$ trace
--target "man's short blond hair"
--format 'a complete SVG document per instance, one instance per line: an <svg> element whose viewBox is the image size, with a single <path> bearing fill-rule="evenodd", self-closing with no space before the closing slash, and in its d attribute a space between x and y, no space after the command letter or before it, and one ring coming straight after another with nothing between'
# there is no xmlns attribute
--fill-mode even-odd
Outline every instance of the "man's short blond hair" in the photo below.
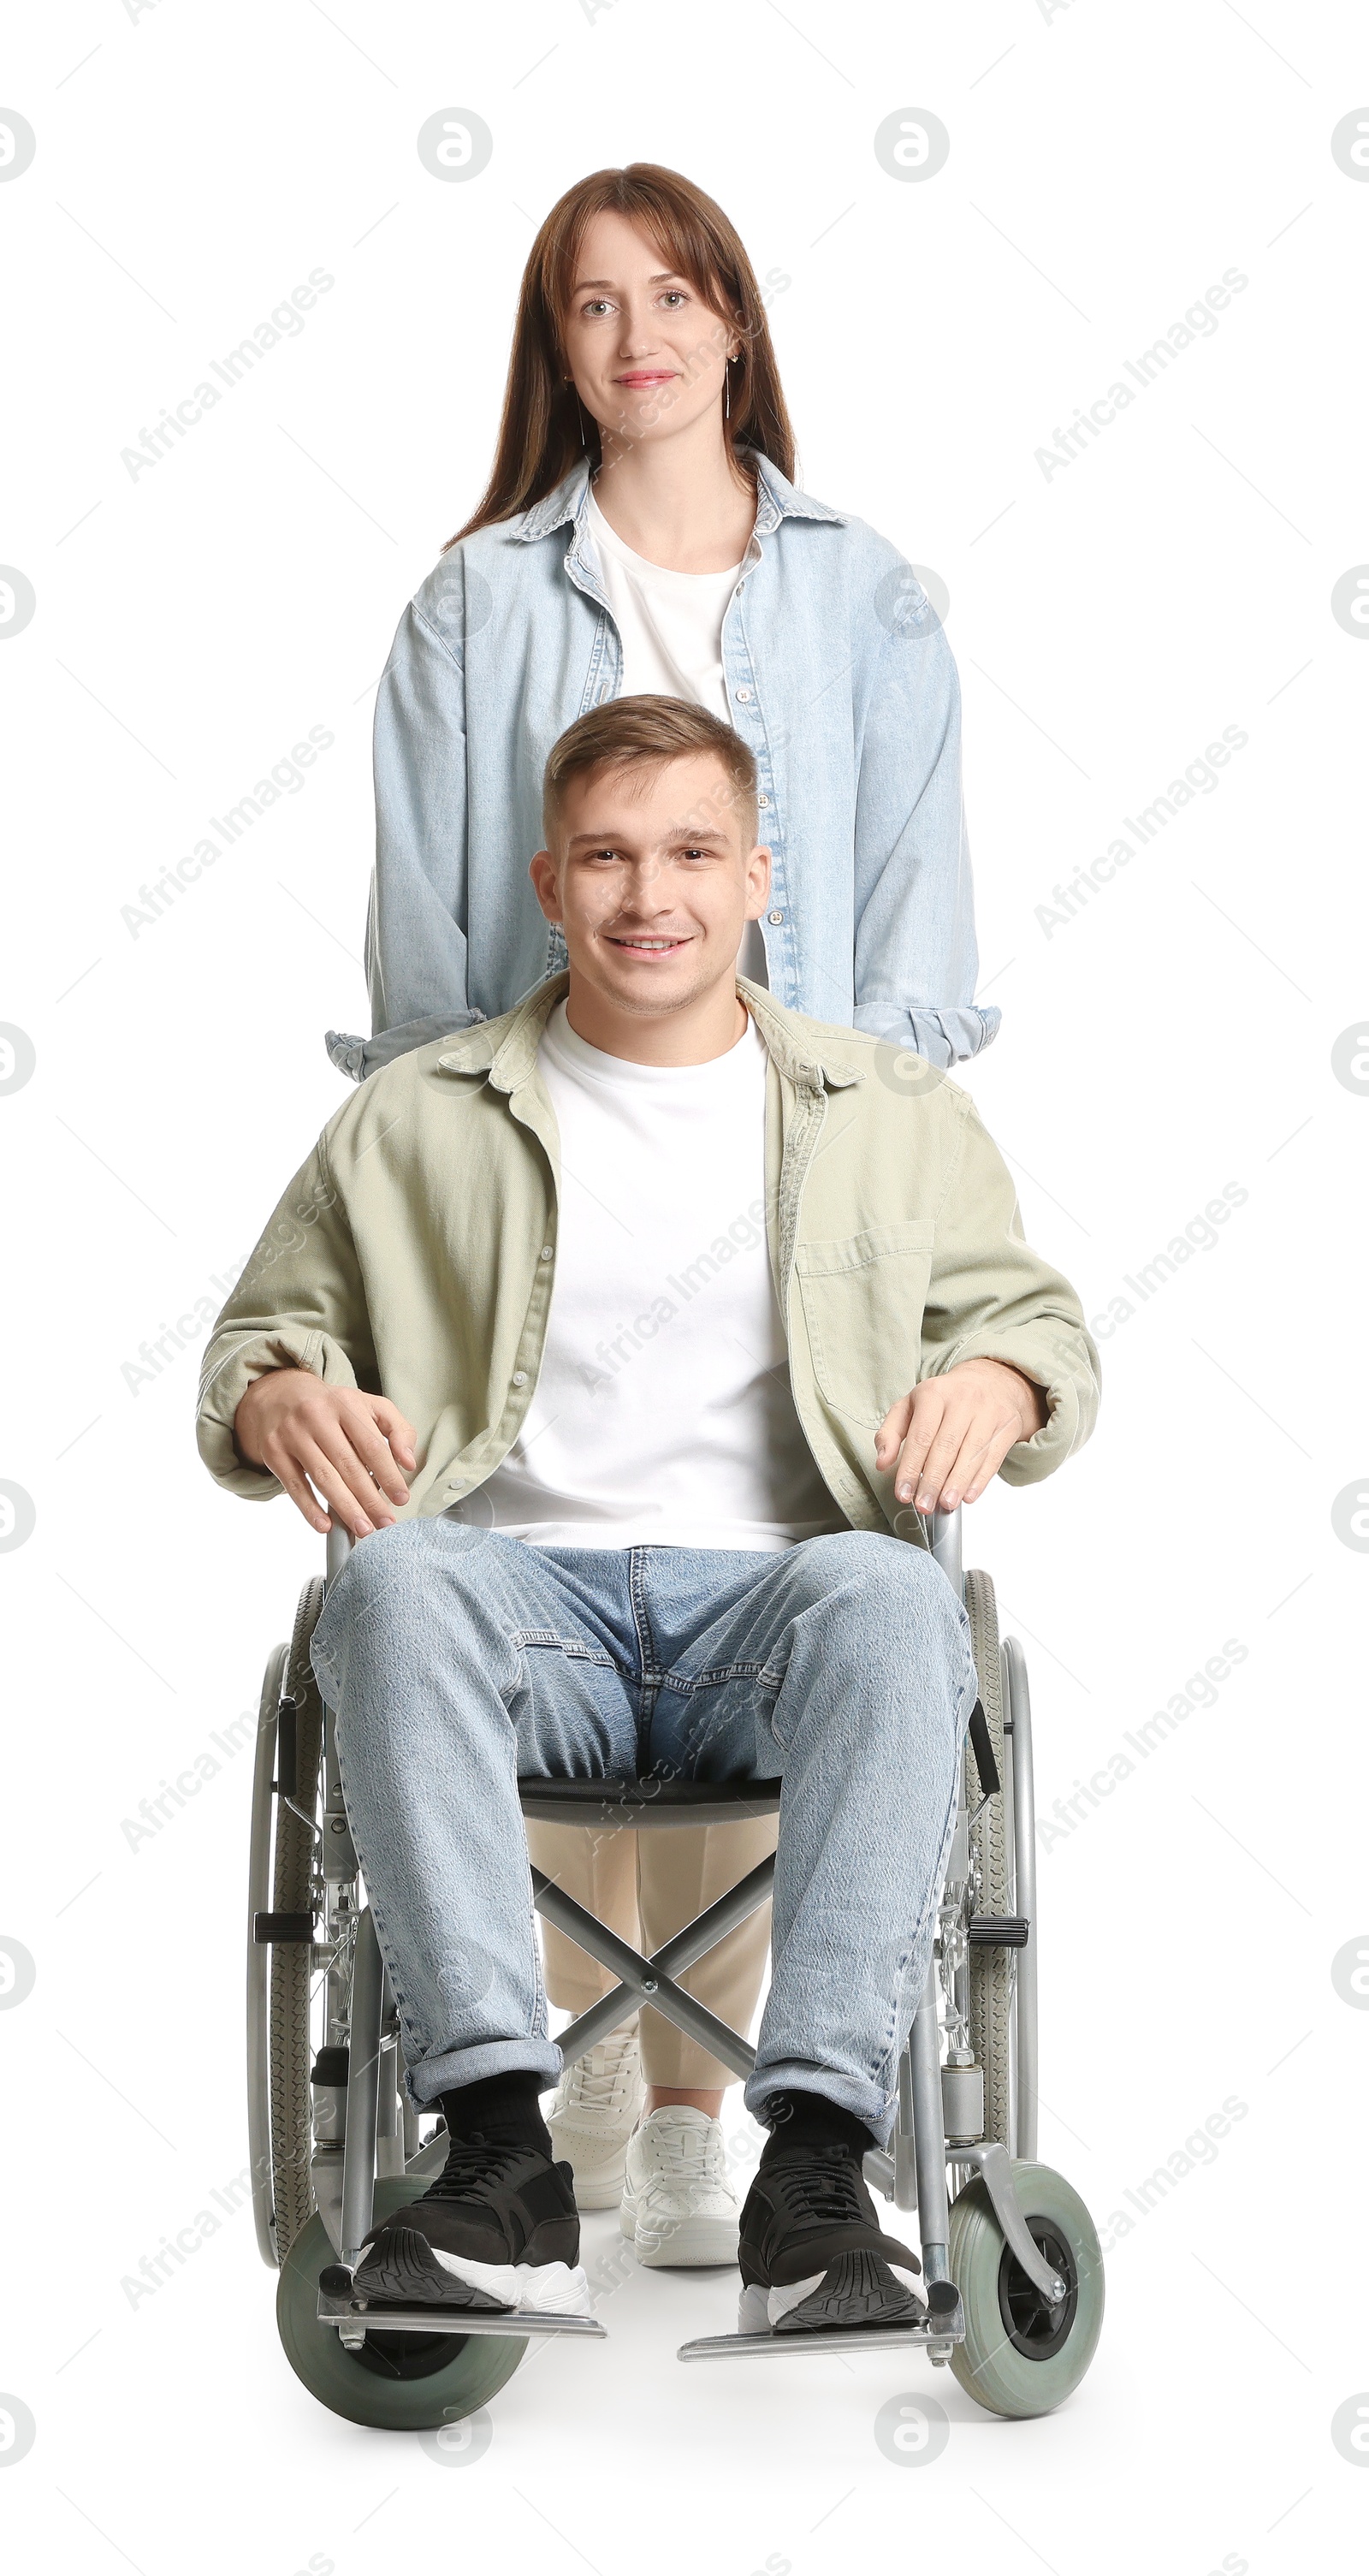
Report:
<svg viewBox="0 0 1369 2576"><path fill-rule="evenodd" d="M756 762L749 748L725 721L698 705L659 695L641 694L609 701L586 712L557 739L545 765L543 799L543 829L550 845L567 785L574 778L599 768L657 770L674 761L708 754L717 758L727 782L726 793L720 792L717 810L737 812L745 850L755 845L758 815Z"/></svg>

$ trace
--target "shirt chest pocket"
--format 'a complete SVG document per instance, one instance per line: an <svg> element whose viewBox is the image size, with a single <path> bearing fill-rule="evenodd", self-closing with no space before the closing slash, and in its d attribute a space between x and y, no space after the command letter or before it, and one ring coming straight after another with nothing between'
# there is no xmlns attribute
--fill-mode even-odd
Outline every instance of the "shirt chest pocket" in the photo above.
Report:
<svg viewBox="0 0 1369 2576"><path fill-rule="evenodd" d="M877 1426L894 1402L918 1384L923 1316L936 1231L931 1220L912 1220L866 1231L847 1239L812 1243L798 1248L795 1265L816 1379L823 1396L836 1409L869 1427Z"/></svg>

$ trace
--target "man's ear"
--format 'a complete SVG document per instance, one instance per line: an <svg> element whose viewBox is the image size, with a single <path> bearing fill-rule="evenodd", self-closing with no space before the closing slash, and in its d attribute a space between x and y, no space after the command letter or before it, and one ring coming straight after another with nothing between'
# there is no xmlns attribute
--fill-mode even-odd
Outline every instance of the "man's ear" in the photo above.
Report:
<svg viewBox="0 0 1369 2576"><path fill-rule="evenodd" d="M556 865L549 851L543 849L536 853L530 863L529 874L544 916L552 923L560 925L563 920Z"/></svg>
<svg viewBox="0 0 1369 2576"><path fill-rule="evenodd" d="M747 897L744 917L748 920L757 920L765 909L769 898L772 864L772 853L767 845L755 845L746 862Z"/></svg>

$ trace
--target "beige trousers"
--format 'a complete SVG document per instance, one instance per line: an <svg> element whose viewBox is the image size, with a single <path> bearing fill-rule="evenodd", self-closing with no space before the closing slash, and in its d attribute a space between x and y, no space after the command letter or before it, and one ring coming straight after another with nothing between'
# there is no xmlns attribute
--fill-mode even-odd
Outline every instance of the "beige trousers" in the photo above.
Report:
<svg viewBox="0 0 1369 2576"><path fill-rule="evenodd" d="M635 1831L529 1822L526 1829L532 1862L617 1935L649 1956L776 1849L778 1818L763 1817L717 1825ZM768 1950L771 1908L767 1902L679 1978L683 1987L738 2032L748 2034L762 1982ZM642 2065L647 2083L673 2088L717 2090L741 2079L650 2007L639 2012ZM548 1999L562 2010L583 2011L617 1980L566 1936L544 1921L540 1924Z"/></svg>

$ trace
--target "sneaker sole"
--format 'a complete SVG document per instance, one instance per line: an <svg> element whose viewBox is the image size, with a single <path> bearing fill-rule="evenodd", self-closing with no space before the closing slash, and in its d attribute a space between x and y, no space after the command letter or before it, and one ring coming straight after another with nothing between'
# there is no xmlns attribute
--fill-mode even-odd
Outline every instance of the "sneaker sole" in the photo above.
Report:
<svg viewBox="0 0 1369 2576"><path fill-rule="evenodd" d="M924 2302L881 2257L863 2249L841 2257L816 2279L769 2290L765 2295L770 2332L785 2334L920 2322L926 2314Z"/></svg>
<svg viewBox="0 0 1369 2576"><path fill-rule="evenodd" d="M359 2263L353 2281L354 2293L378 2305L420 2306L479 2313L592 2314L588 2279L582 2267L555 2263L544 2265L494 2265L436 2250L416 2229L392 2228Z"/></svg>
<svg viewBox="0 0 1369 2576"><path fill-rule="evenodd" d="M392 2228L363 2251L353 2277L353 2293L379 2305L421 2306L490 2312L511 2309L513 2299L496 2297L455 2269L455 2257L441 2262L425 2238L415 2228ZM477 2271L489 2271L492 2267L474 2266Z"/></svg>

